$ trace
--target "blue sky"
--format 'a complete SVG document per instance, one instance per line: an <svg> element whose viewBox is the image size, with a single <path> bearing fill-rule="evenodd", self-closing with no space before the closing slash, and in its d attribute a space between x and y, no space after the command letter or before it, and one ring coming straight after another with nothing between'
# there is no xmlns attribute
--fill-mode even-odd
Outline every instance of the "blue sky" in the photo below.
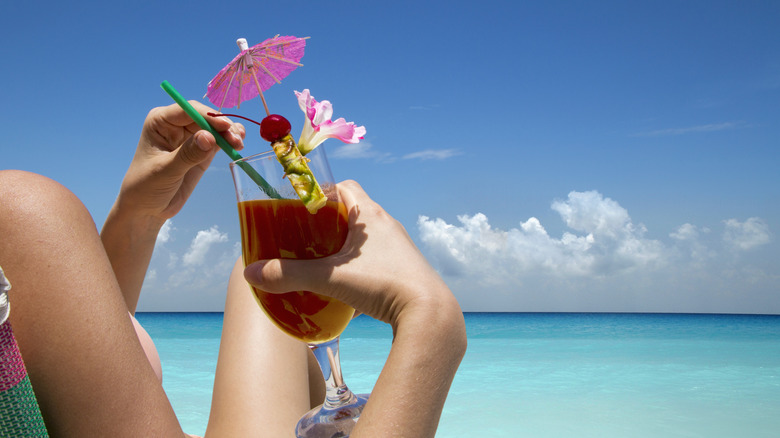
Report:
<svg viewBox="0 0 780 438"><path fill-rule="evenodd" d="M258 2L232 3L127 1L123 2L5 2L0 9L3 98L0 167L26 169L55 178L78 194L101 226L134 151L142 121L150 108L173 103L158 85L166 79L189 99L202 99L208 81L237 54L236 38L245 37L251 46L275 34L310 36L302 66L265 94L272 111L286 115L298 133L303 119L292 91L308 88L317 99L333 101L335 115L366 126L368 133L358 148L346 149L335 139L325 143L336 179L355 179L406 227L468 311L584 311L780 313L780 151L780 2L701 1L669 2L484 1L480 2ZM239 234L227 156L219 154L186 207L161 233L140 305L141 310L222 310L228 270L238 253ZM251 125L245 155L268 148ZM240 114L262 119L261 103L256 99L241 106Z"/></svg>

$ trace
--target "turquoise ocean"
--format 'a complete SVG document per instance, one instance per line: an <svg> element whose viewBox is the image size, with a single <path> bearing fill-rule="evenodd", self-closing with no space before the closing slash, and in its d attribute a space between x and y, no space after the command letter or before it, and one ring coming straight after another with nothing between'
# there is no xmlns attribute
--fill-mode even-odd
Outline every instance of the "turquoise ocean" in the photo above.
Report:
<svg viewBox="0 0 780 438"><path fill-rule="evenodd" d="M780 316L758 315L562 313L465 313L469 345L444 408L437 437L710 437L780 437ZM163 384L187 433L205 433L222 324L222 313L140 313L136 315L155 341L163 364ZM392 332L386 325L364 316L354 319L341 338L341 360L346 383L356 392L370 392L391 347Z"/></svg>

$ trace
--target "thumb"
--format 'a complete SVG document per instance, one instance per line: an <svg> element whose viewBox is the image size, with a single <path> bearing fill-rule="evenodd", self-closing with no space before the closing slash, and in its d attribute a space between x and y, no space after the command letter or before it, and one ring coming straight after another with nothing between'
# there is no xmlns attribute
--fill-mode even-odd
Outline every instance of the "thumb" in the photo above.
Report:
<svg viewBox="0 0 780 438"><path fill-rule="evenodd" d="M171 162L171 167L172 171L183 174L212 157L216 146L216 142L212 135L206 131L201 130L191 136L176 150Z"/></svg>
<svg viewBox="0 0 780 438"><path fill-rule="evenodd" d="M244 276L247 282L258 288L270 293L282 293L300 290L309 290L324 295L332 296L334 289L329 281L333 271L332 266L328 265L324 259L303 260L297 259L274 259L257 261L247 266L244 271Z"/></svg>

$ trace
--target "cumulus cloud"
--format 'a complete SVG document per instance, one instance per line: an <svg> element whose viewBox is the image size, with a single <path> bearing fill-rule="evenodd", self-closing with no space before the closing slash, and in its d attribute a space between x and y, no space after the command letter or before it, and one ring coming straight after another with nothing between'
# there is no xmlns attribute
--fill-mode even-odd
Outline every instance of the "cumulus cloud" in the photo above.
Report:
<svg viewBox="0 0 780 438"><path fill-rule="evenodd" d="M712 228L690 223L651 232L616 201L594 191L572 191L565 198L553 201L550 206L564 226L563 231L551 234L537 217L518 218L513 227L496 227L484 213L457 216L454 224L441 218L419 217L417 224L421 250L445 279L466 311L605 311L780 312L780 267L769 224L761 218L732 219L716 222ZM241 251L240 243L215 226L189 231L168 221L160 232L141 299L140 310L221 310L229 274Z"/></svg>
<svg viewBox="0 0 780 438"><path fill-rule="evenodd" d="M658 242L644 237L645 228L632 222L627 212L618 203L595 192L571 192L567 200L554 202L551 207L558 212L567 226L578 233L566 232L559 238L550 236L537 218L531 217L516 228L506 231L494 229L484 214L458 216L459 226L448 224L441 219L419 218L420 238L445 271L453 275L472 271L498 273L498 277L506 279L514 273L537 273L542 271L563 275L587 276L592 275L603 275L650 265L661 261L662 245Z"/></svg>
<svg viewBox="0 0 780 438"><path fill-rule="evenodd" d="M736 219L729 219L724 221L725 227L725 231L723 237L724 241L737 248L744 250L749 250L759 246L764 245L770 242L769 226L760 218L752 217L741 223Z"/></svg>
<svg viewBox="0 0 780 438"><path fill-rule="evenodd" d="M204 263L206 255L213 244L221 242L226 242L228 239L227 234L220 232L215 224L208 230L199 231L193 240L187 253L183 257L183 262L185 266L191 266L200 265Z"/></svg>
<svg viewBox="0 0 780 438"><path fill-rule="evenodd" d="M776 289L777 276L768 268L755 266L734 257L733 247L745 250L757 248L771 241L768 226L762 219L752 218L742 222L732 219L724 222L723 240L719 242L708 228L686 223L671 231L667 242L648 237L647 227L633 221L626 209L617 202L594 191L582 192L572 191L566 199L552 202L551 209L558 213L566 228L559 237L550 235L538 219L531 217L506 230L498 229L491 225L487 216L481 213L457 216L457 223L450 223L440 218L419 217L417 226L424 253L453 289L464 307L470 310L581 311L681 311L680 309L700 311L725 311L707 307L718 300L709 300L712 295L728 296L737 303L747 301L738 297L744 284L763 284L764 299L770 300L771 291Z"/></svg>
<svg viewBox="0 0 780 438"><path fill-rule="evenodd" d="M171 220L166 220L158 233L155 244L156 246L165 244L170 240L171 232L175 229Z"/></svg>
<svg viewBox="0 0 780 438"><path fill-rule="evenodd" d="M674 232L670 233L670 237L680 241L686 241L695 240L699 236L699 232L696 226L688 223L682 225Z"/></svg>
<svg viewBox="0 0 780 438"><path fill-rule="evenodd" d="M241 254L241 242L231 242L227 233L221 232L216 225L204 230L197 231L191 239L182 237L183 232L167 222L158 236L158 242L144 281L143 290L139 304L141 310L220 310L224 305L224 295L227 288L227 282L234 263Z"/></svg>

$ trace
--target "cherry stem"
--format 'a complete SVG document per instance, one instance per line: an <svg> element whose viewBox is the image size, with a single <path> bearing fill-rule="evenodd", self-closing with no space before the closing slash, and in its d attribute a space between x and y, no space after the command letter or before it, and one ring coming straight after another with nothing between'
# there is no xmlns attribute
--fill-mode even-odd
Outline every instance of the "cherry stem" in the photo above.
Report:
<svg viewBox="0 0 780 438"><path fill-rule="evenodd" d="M254 123L258 125L262 124L258 122L249 118L239 115L235 114L231 114L219 113L208 112L207 115L213 117L220 117L224 116L233 117L237 117Z"/></svg>

